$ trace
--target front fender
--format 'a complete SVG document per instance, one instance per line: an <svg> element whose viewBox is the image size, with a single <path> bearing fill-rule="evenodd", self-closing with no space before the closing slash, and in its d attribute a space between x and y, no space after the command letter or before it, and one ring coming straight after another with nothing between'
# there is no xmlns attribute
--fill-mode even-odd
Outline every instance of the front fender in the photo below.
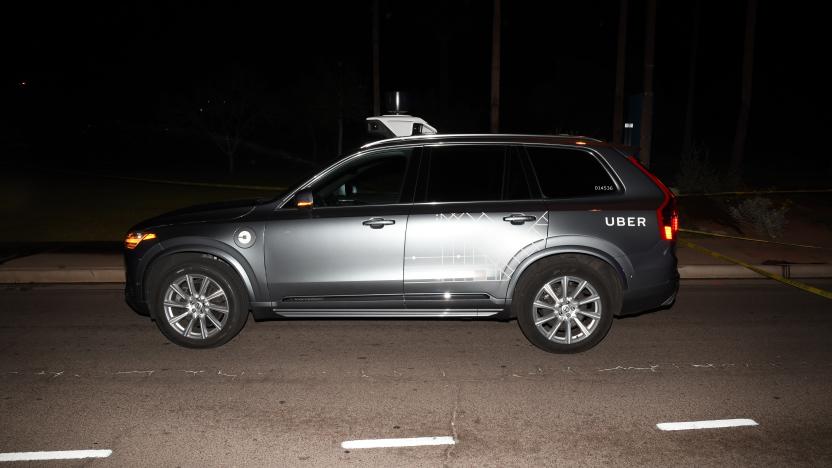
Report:
<svg viewBox="0 0 832 468"><path fill-rule="evenodd" d="M214 239L196 236L184 236L162 241L162 249L157 252L155 256L143 262L145 266L144 271L140 272L142 278L146 277L148 267L158 260L174 254L185 253L201 253L216 256L230 265L239 275L249 297L250 302L255 302L263 299L262 289L250 264L242 255L230 246Z"/></svg>

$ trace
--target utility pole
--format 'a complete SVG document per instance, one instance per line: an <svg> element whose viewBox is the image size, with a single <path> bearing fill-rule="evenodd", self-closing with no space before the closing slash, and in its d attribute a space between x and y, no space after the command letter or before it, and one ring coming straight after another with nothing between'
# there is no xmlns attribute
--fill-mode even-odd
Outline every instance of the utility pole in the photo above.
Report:
<svg viewBox="0 0 832 468"><path fill-rule="evenodd" d="M648 0L646 13L645 36L644 69L644 86L642 104L641 120L640 143L641 148L640 155L641 163L646 167L650 167L651 157L652 123L653 113L653 85L655 42L656 0Z"/></svg>
<svg viewBox="0 0 832 468"><path fill-rule="evenodd" d="M617 144L622 144L622 138L624 121L624 87L626 63L626 48L627 32L628 10L628 0L620 0L617 52L615 92L614 99L613 134L613 142Z"/></svg>
<svg viewBox="0 0 832 468"><path fill-rule="evenodd" d="M753 64L755 40L755 31L757 0L748 0L746 20L744 51L742 74L741 102L736 129L730 166L732 171L739 172L744 155L751 101L752 81Z"/></svg>
<svg viewBox="0 0 832 468"><path fill-rule="evenodd" d="M373 15L372 38L372 78L373 100L373 115L381 115L380 92L380 62L379 31L380 27L379 20L379 0L373 0Z"/></svg>
<svg viewBox="0 0 832 468"><path fill-rule="evenodd" d="M501 9L500 0L494 0L492 38L492 55L491 78L491 100L490 133L497 133L499 129L500 93L500 64L501 42L500 34L501 32Z"/></svg>

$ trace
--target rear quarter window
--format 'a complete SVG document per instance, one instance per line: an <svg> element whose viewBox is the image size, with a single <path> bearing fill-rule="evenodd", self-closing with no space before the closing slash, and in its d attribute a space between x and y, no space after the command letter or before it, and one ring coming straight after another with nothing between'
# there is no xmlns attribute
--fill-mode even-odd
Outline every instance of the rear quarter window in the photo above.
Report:
<svg viewBox="0 0 832 468"><path fill-rule="evenodd" d="M526 148L537 180L544 198L566 198L608 195L617 191L617 186L607 171L593 154L583 150L555 147L529 146Z"/></svg>

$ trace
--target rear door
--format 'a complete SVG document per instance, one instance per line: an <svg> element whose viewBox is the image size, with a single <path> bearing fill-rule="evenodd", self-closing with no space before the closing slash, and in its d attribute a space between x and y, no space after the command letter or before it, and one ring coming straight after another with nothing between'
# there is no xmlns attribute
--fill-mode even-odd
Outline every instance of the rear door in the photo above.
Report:
<svg viewBox="0 0 832 468"><path fill-rule="evenodd" d="M519 263L530 254L543 248L546 239L548 219L545 204L531 189L531 169L516 147L498 144L445 144L425 147L415 198L408 224L404 261L404 282L405 302L408 309L440 310L443 314L462 316L490 315L500 311L508 283Z"/></svg>

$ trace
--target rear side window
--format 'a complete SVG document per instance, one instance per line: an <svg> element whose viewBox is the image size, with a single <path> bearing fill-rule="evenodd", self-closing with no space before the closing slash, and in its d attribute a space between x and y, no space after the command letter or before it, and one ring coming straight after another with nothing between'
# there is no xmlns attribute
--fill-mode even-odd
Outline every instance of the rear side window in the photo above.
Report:
<svg viewBox="0 0 832 468"><path fill-rule="evenodd" d="M544 147L528 146L527 150L544 198L563 198L592 196L609 194L617 190L614 182L608 173L601 164L591 153L581 150L553 147Z"/></svg>
<svg viewBox="0 0 832 468"><path fill-rule="evenodd" d="M502 196L502 184L506 149L500 146L449 146L447 147L430 147L429 166L427 173L425 202L456 202L494 200L500 200Z"/></svg>

